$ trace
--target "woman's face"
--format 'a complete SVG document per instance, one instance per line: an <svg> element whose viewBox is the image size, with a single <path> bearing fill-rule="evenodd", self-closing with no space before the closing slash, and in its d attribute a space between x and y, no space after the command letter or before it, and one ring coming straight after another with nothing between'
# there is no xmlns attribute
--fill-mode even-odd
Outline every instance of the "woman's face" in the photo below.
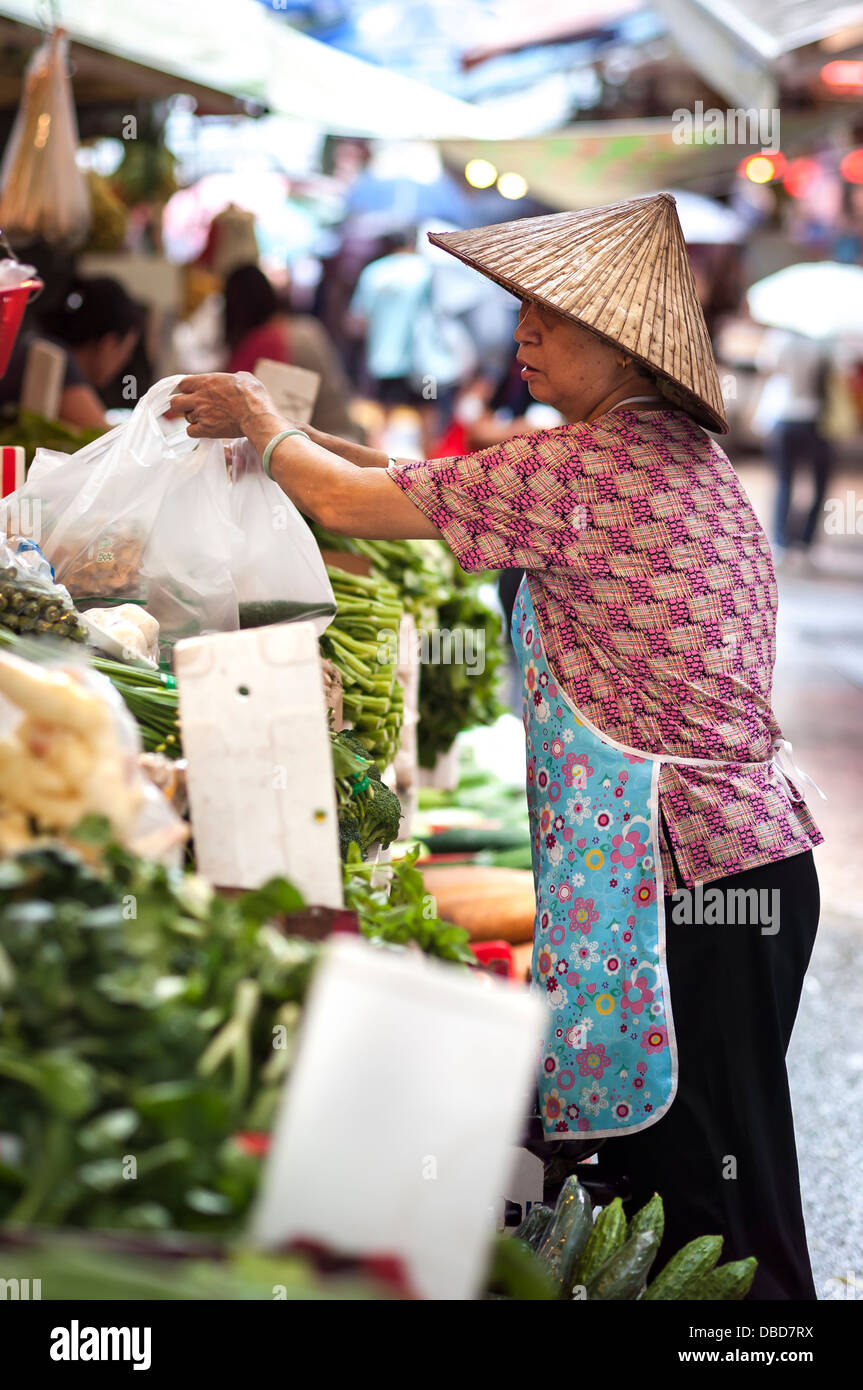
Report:
<svg viewBox="0 0 863 1390"><path fill-rule="evenodd" d="M523 300L521 306L519 320L514 336L520 348L516 358L522 365L521 375L534 399L554 407L571 423L586 419L597 406L633 376L633 369L622 364L623 351L603 341L571 320L544 308L529 300Z"/></svg>
<svg viewBox="0 0 863 1390"><path fill-rule="evenodd" d="M111 332L88 347L86 360L81 363L91 383L97 390L106 387L125 366L135 349L140 335L138 329L131 329L123 336Z"/></svg>

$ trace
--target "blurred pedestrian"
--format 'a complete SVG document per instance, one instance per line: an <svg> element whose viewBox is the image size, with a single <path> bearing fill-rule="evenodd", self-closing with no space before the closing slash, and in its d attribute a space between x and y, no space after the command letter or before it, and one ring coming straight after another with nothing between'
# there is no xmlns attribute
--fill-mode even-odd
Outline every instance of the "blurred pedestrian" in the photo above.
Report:
<svg viewBox="0 0 863 1390"><path fill-rule="evenodd" d="M833 461L833 448L823 428L830 360L823 346L805 335L784 330L771 330L764 339L758 357L758 366L769 373L759 410L760 426L766 433L766 448L776 470L777 488L774 508L773 539L777 555L781 558L793 544L809 551L822 510ZM798 466L802 466L811 477L811 502L801 530L792 529L789 520L794 479Z"/></svg>
<svg viewBox="0 0 863 1390"><path fill-rule="evenodd" d="M348 323L349 331L365 339L365 365L375 397L384 409L385 431L394 408L410 407L419 414L424 453L429 449L438 417L434 394L425 395L416 382L416 332L418 320L429 302L432 283L432 269L428 261L417 253L415 230L411 228L394 233L386 240L386 254L367 265L360 274L351 302Z"/></svg>
<svg viewBox="0 0 863 1390"><path fill-rule="evenodd" d="M226 369L231 372L253 371L259 359L265 358L315 371L321 378L311 422L316 429L362 442L364 432L350 417L349 406L353 394L329 334L319 320L311 316L291 314L267 276L256 265L248 264L233 270L226 278L224 292L224 329L225 341L230 354Z"/></svg>

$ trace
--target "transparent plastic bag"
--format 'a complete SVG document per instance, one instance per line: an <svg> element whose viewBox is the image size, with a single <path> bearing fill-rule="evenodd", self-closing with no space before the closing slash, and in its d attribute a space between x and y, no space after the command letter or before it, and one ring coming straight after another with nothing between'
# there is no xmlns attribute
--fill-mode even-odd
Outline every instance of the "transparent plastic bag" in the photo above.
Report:
<svg viewBox="0 0 863 1390"><path fill-rule="evenodd" d="M21 636L44 636L83 640L83 631L75 615L71 598L65 587L55 582L52 568L39 548L32 540L24 538L6 538L0 528L0 627Z"/></svg>
<svg viewBox="0 0 863 1390"><path fill-rule="evenodd" d="M0 517L25 503L38 519L39 544L55 570L56 580L65 585L80 608L130 600L144 604L167 641L204 632L238 628L237 596L230 569L237 542L229 504L229 487L222 442L189 439L184 419L168 419L165 414L180 377L164 378L139 401L129 420L70 457L38 449L25 485L0 504Z"/></svg>
<svg viewBox="0 0 863 1390"><path fill-rule="evenodd" d="M70 248L80 245L86 238L91 219L90 198L84 174L77 164L78 133L68 66L68 39L62 30L56 30L34 55L26 71L23 96L6 149L0 174L0 223L8 235L25 245L40 240Z"/></svg>
<svg viewBox="0 0 863 1390"><path fill-rule="evenodd" d="M272 606L271 621L280 621L279 604L284 606L283 620L302 616L301 610L306 608L319 636L325 630L336 610L335 599L319 549L309 526L280 487L265 474L259 455L247 439L234 442L231 451L232 484L230 490L230 512L236 528L233 573L239 603L241 625L259 625L246 619L252 606ZM262 608L261 617L266 618L268 613Z"/></svg>
<svg viewBox="0 0 863 1390"><path fill-rule="evenodd" d="M38 661L0 652L0 853L9 854L55 837L74 845L76 828L89 815L107 817L114 837L129 848L174 863L187 834L183 821L137 765L141 747L137 725L109 679L91 669L80 655L43 648Z"/></svg>

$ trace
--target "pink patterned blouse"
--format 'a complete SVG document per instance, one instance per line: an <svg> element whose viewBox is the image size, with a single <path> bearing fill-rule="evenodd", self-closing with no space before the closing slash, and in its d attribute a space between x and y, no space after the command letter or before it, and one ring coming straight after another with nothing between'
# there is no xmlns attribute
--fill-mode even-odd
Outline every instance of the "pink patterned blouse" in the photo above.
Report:
<svg viewBox="0 0 863 1390"><path fill-rule="evenodd" d="M771 708L777 593L769 545L730 461L712 437L684 413L670 408L644 414L621 408L595 421L522 435L470 455L391 465L388 473L442 534L465 571L523 566L530 573L532 593L551 668L577 708L609 737L646 752L724 762L722 769L663 764L660 776L661 846L666 893L677 887L668 841L687 887L788 857L821 843L822 838L802 797L771 762L773 739L782 734ZM763 769L740 766L762 761Z"/></svg>

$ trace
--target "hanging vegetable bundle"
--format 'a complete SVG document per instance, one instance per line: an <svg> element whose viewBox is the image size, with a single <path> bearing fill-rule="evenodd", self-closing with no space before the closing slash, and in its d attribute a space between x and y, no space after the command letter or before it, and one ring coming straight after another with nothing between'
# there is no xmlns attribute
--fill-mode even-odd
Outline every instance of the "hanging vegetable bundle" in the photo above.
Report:
<svg viewBox="0 0 863 1390"><path fill-rule="evenodd" d="M377 592L387 583L415 619L420 639L420 673L418 737L420 765L430 768L448 750L461 730L493 723L504 710L498 698L499 673L505 657L501 620L479 591L485 576L464 574L447 548L435 541L349 539L315 527L315 534L322 548L360 555L368 559Z"/></svg>
<svg viewBox="0 0 863 1390"><path fill-rule="evenodd" d="M343 686L343 715L373 759L385 770L397 751L403 715L403 693L396 676L397 639L403 612L397 589L386 581L353 574L328 565L328 574L337 605L336 616L320 639L321 651L340 670Z"/></svg>

